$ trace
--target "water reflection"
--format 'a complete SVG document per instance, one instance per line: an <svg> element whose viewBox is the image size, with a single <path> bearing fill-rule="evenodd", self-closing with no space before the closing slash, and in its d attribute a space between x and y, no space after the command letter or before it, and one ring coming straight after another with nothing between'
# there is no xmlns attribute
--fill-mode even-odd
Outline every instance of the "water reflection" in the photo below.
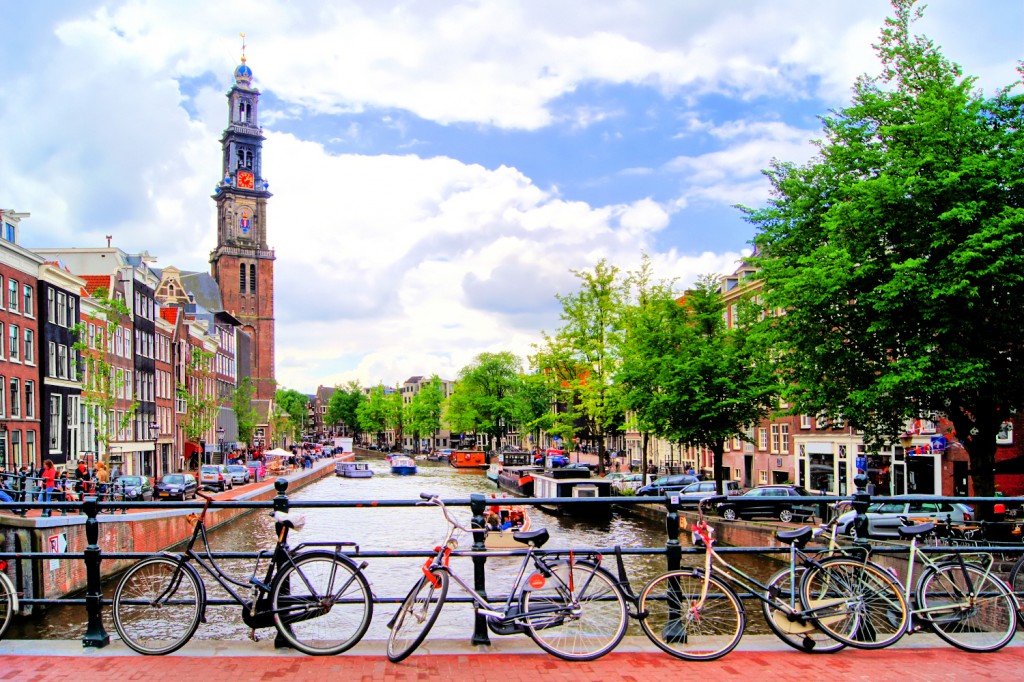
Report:
<svg viewBox="0 0 1024 682"><path fill-rule="evenodd" d="M432 507L411 508L335 508L297 509L307 518L304 529L291 535L292 547L301 542L348 541L357 542L364 551L430 550L443 539L446 527L439 509ZM384 461L371 461L375 476L369 479L328 478L289 495L293 501L415 499L423 492L438 494L443 498L467 498L474 493L494 494L496 488L480 471L456 470L442 464L422 462L416 476L392 476ZM533 528L547 527L551 536L545 548L663 547L666 541L665 524L617 514L606 524L596 525L568 517L554 517L532 509ZM217 551L253 551L274 547L273 520L262 509L210 533L211 546ZM14 620L8 638L55 639L78 639L85 633L85 607L57 607L42 617ZM365 570L377 597L402 598L419 575L424 558L372 558ZM251 632L242 623L238 606L210 606L207 611L208 621L200 625L195 637L201 639L243 639ZM521 563L521 557L490 558L486 561L488 596L492 599L507 594ZM448 603L435 628L438 637L470 637L473 625L471 605ZM625 556L626 567L635 590L639 591L647 581L665 570L664 555ZM367 639L383 639L388 636L385 624L397 605L377 603ZM253 571L253 560L224 560L217 562L230 575L244 581ZM453 558L453 569L472 585L473 565L470 557ZM744 557L736 562L762 576L769 570L760 561ZM227 596L209 575L202 573L211 599ZM471 514L467 506L451 510L468 527ZM104 623L113 638L117 637L107 608ZM683 556L684 564L698 564L703 560L698 556ZM469 549L473 537L460 537L460 548ZM450 596L464 596L453 582ZM614 559L608 556L606 566L615 574ZM274 637L272 628L258 633L263 637ZM115 586L111 582L104 590L109 598Z"/></svg>

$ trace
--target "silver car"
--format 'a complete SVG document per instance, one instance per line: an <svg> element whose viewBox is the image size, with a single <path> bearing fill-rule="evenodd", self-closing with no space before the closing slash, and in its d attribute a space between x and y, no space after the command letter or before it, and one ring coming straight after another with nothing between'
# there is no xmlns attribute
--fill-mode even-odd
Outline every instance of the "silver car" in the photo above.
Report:
<svg viewBox="0 0 1024 682"><path fill-rule="evenodd" d="M227 465L227 469L231 476L232 483L243 485L249 483L251 475L250 471L247 466L235 464L236 465Z"/></svg>
<svg viewBox="0 0 1024 682"><path fill-rule="evenodd" d="M691 506L696 507L700 500L709 497L717 495L716 481L710 481L699 481L688 486L679 492L679 504L682 506ZM738 481L723 481L724 487L727 495L740 495L742 492Z"/></svg>
<svg viewBox="0 0 1024 682"><path fill-rule="evenodd" d="M903 523L901 516L916 522L923 521L931 521L940 522L948 520L955 524L973 521L974 517L973 509L966 504L935 501L893 501L871 503L867 510L868 530L869 537L890 538L899 537L898 529ZM855 513L851 511L841 515L838 520L837 531L855 538L854 520Z"/></svg>

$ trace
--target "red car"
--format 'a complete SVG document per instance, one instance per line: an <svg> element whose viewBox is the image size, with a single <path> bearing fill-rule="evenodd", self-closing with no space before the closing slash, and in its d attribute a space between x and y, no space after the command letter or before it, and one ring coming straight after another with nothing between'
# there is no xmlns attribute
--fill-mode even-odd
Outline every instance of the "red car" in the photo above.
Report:
<svg viewBox="0 0 1024 682"><path fill-rule="evenodd" d="M245 463L245 466L249 469L251 481L259 482L265 479L267 475L267 469L263 461L259 460L250 460Z"/></svg>

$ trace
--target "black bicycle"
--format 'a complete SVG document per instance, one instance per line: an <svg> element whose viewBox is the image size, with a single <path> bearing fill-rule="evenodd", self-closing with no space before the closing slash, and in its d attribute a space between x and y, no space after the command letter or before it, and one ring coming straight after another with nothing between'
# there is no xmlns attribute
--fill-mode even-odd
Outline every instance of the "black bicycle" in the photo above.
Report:
<svg viewBox="0 0 1024 682"><path fill-rule="evenodd" d="M358 552L357 544L349 542L302 543L291 549L286 544L289 531L302 529L304 517L274 511L277 542L273 551L261 551L248 581L237 580L226 574L213 558L208 541L205 521L212 497L200 492L196 493L206 501L202 511L189 517L195 529L183 554L162 553L148 557L131 567L121 578L114 592L113 611L115 628L124 643L139 653L151 655L171 654L190 640L201 622L206 622L207 593L197 565L210 574L242 609L243 622L254 631L259 628L274 627L292 647L309 655L333 655L347 650L360 641L370 624L374 599L363 570L367 563L357 564L344 551ZM193 548L201 537L205 549L201 554ZM269 558L262 578L258 577L261 563Z"/></svg>

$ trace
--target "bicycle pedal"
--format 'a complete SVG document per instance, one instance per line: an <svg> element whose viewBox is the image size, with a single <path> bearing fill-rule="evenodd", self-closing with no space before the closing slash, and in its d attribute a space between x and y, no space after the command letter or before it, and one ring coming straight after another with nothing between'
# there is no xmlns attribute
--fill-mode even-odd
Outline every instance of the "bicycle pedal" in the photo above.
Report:
<svg viewBox="0 0 1024 682"><path fill-rule="evenodd" d="M256 642L260 641L256 629L252 629L249 634L249 638L251 641Z"/></svg>

